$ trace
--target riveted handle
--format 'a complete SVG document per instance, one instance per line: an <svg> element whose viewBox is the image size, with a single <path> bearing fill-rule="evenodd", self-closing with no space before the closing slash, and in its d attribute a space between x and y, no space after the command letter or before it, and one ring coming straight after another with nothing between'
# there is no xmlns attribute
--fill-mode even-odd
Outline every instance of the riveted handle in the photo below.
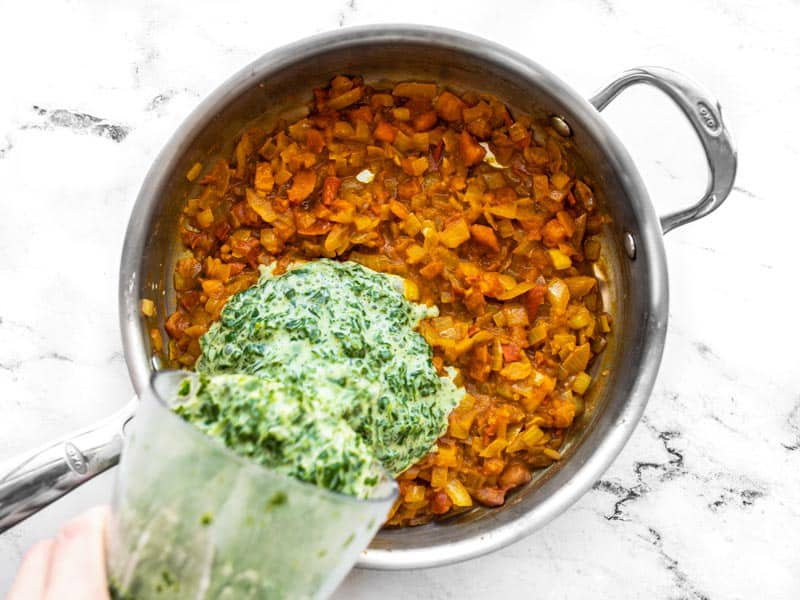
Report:
<svg viewBox="0 0 800 600"><path fill-rule="evenodd" d="M708 215L722 204L729 194L733 186L737 168L737 157L734 142L722 119L721 108L717 100L700 86L686 77L674 71L659 67L639 67L625 72L589 100L600 112L619 94L632 85L647 84L654 86L669 96L677 105L688 119L697 134L705 152L709 168L710 176L704 196L693 206L660 217L661 226L664 233Z"/></svg>
<svg viewBox="0 0 800 600"><path fill-rule="evenodd" d="M100 473L117 464L122 447L124 425L133 417L138 400L134 398L110 417L92 426L33 451L4 462L0 466L0 533L15 525Z"/></svg>

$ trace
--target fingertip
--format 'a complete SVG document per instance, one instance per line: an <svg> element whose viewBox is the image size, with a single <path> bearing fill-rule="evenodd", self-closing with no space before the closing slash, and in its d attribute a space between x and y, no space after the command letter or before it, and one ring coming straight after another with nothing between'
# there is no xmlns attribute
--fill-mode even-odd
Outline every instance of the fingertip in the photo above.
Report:
<svg viewBox="0 0 800 600"><path fill-rule="evenodd" d="M111 512L110 507L106 505L99 506L96 506L88 510L80 516L96 526L100 526L104 528L110 518Z"/></svg>
<svg viewBox="0 0 800 600"><path fill-rule="evenodd" d="M33 600L43 597L45 589L55 544L55 539L45 539L33 545L24 556L6 600Z"/></svg>
<svg viewBox="0 0 800 600"><path fill-rule="evenodd" d="M56 542L63 540L67 540L85 535L91 528L92 522L88 519L86 514L82 514L68 521L60 527L56 536Z"/></svg>
<svg viewBox="0 0 800 600"><path fill-rule="evenodd" d="M108 598L105 564L105 508L99 507L85 512L63 525L56 536L49 576L47 582L46 599L61 600L68 598Z"/></svg>
<svg viewBox="0 0 800 600"><path fill-rule="evenodd" d="M37 560L49 555L52 551L55 542L53 538L48 538L35 543L27 552L23 561L29 560Z"/></svg>
<svg viewBox="0 0 800 600"><path fill-rule="evenodd" d="M94 523L100 526L104 531L111 517L111 508L107 505L102 505L100 506L95 506L87 512L87 517Z"/></svg>
<svg viewBox="0 0 800 600"><path fill-rule="evenodd" d="M68 539L77 536L90 535L104 532L110 509L106 506L98 506L88 510L67 522L60 528L57 537L58 538Z"/></svg>

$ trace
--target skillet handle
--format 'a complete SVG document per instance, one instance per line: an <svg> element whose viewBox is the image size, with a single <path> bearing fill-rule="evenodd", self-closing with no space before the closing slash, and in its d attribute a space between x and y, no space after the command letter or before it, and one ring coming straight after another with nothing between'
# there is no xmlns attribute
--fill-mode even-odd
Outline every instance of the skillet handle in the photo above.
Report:
<svg viewBox="0 0 800 600"><path fill-rule="evenodd" d="M622 73L618 78L588 100L598 111L602 111L616 96L630 86L642 83L654 86L669 96L678 106L687 118L697 134L705 152L711 176L704 195L695 205L661 217L660 221L663 233L706 216L722 204L732 189L737 168L737 157L734 142L722 119L721 108L717 100L697 84L677 72L662 67L638 67Z"/></svg>
<svg viewBox="0 0 800 600"><path fill-rule="evenodd" d="M117 464L122 447L124 425L132 418L138 401L135 397L110 417L94 425L28 453L13 458L0 464L0 533L12 527L98 474Z"/></svg>

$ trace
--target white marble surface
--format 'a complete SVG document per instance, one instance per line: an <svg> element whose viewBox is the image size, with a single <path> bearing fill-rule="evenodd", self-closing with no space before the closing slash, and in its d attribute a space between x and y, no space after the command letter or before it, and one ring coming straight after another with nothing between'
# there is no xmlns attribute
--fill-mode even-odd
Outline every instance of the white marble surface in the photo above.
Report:
<svg viewBox="0 0 800 600"><path fill-rule="evenodd" d="M534 58L587 95L622 69L639 64L658 64L684 71L717 93L740 149L740 177L727 205L706 220L670 234L666 239L671 285L670 326L662 369L644 420L622 454L593 490L555 522L521 542L479 560L445 568L409 573L352 572L337 598L744 598L796 598L800 596L800 369L798 346L797 167L800 162L800 32L800 3L784 0L767 3L701 0L649 3L634 0L503 2L344 0L340 2L146 1L126 3L68 0L43 3L0 1L0 459L104 417L131 395L117 328L116 279L123 231L141 179L163 142L198 101L228 75L269 49L322 30L376 22L421 22L447 26L485 36ZM689 203L700 193L706 174L697 142L674 108L654 91L635 89L609 108L606 116L629 147L660 211ZM0 538L0 593L7 589L24 549L82 508L108 500L112 477L104 476Z"/></svg>

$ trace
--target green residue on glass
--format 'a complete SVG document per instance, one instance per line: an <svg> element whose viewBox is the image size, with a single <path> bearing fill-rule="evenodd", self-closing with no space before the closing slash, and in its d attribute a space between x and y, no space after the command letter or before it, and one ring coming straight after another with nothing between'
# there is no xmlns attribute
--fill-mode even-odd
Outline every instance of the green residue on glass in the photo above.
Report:
<svg viewBox="0 0 800 600"><path fill-rule="evenodd" d="M115 579L112 576L109 580L109 584L108 588L109 594L111 600L135 600L134 596L128 593L123 592L121 587Z"/></svg>
<svg viewBox="0 0 800 600"><path fill-rule="evenodd" d="M271 507L275 507L280 506L286 504L288 498L285 492L279 491L273 494L268 501L268 505Z"/></svg>
<svg viewBox="0 0 800 600"><path fill-rule="evenodd" d="M365 498L380 480L381 472L379 464L364 441L341 419L307 410L304 404L298 401L291 388L278 381L271 381L252 375L210 375L200 374L196 391L182 398L174 411L208 435L219 440L240 455L293 477L335 491ZM287 502L285 493L277 492L267 502L272 509Z"/></svg>

